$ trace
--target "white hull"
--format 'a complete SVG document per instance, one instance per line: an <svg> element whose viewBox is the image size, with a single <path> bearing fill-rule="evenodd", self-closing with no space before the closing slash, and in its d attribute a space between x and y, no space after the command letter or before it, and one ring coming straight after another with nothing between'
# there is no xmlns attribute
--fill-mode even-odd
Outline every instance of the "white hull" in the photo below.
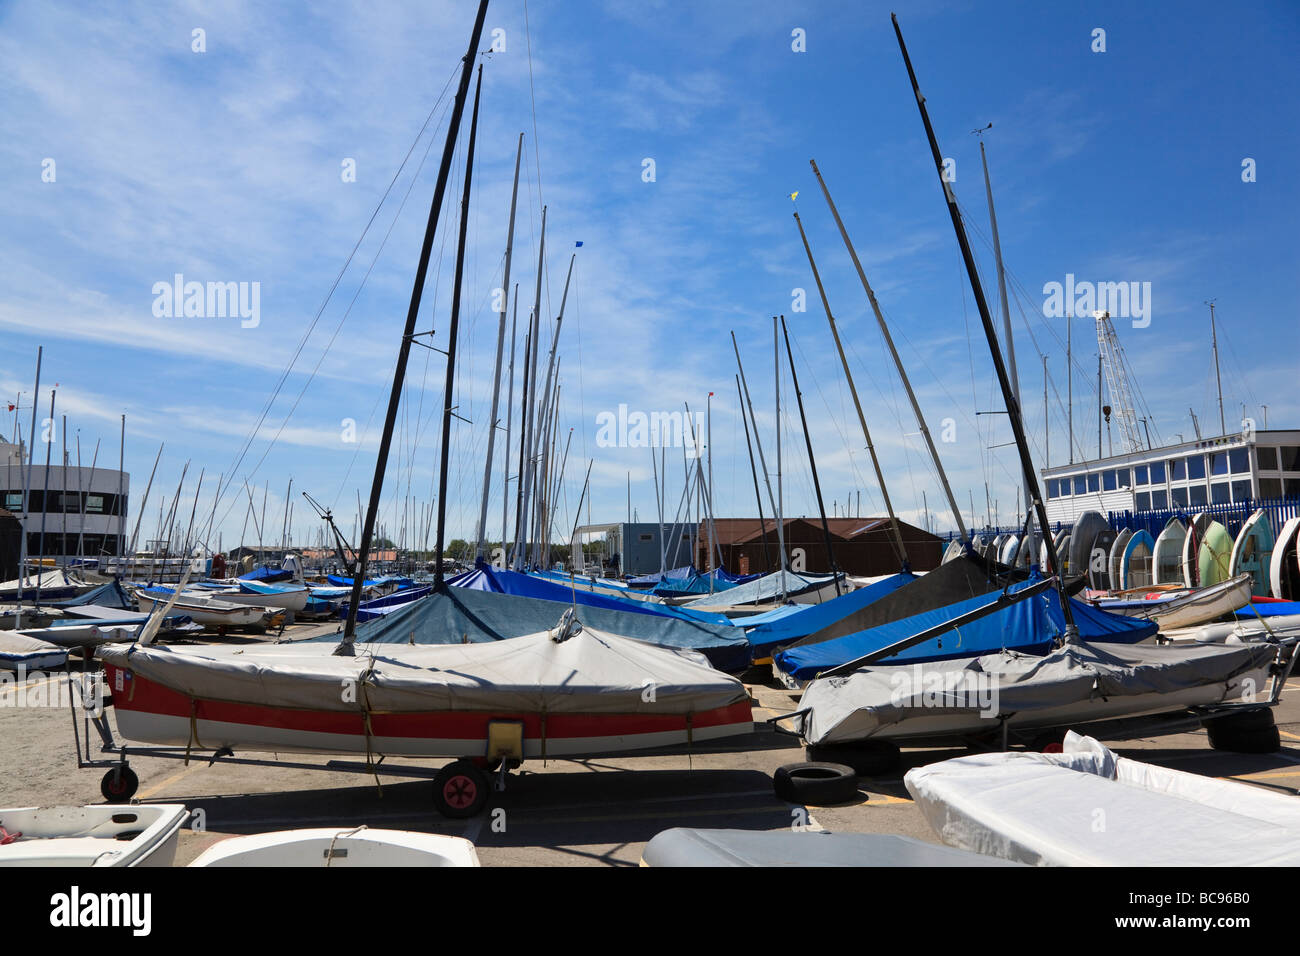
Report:
<svg viewBox="0 0 1300 956"><path fill-rule="evenodd" d="M173 604L171 613L189 616L194 622L208 626L246 626L261 623L267 612L267 608L244 605L235 605L224 602L210 602L206 600L201 603L182 597ZM140 611L144 613L152 613L156 606L160 607L166 604L166 599L156 598L137 592L135 596Z"/></svg>
<svg viewBox="0 0 1300 956"><path fill-rule="evenodd" d="M362 828L324 828L292 830L230 838L217 843L188 865L192 867L475 867L480 865L473 843L463 838L409 831Z"/></svg>
<svg viewBox="0 0 1300 956"><path fill-rule="evenodd" d="M0 866L85 866L104 867L171 866L174 860L180 830L190 814L184 806L172 804L145 804L128 806L112 805L7 809L0 809L0 823L9 833L22 832L22 838L0 847Z"/></svg>

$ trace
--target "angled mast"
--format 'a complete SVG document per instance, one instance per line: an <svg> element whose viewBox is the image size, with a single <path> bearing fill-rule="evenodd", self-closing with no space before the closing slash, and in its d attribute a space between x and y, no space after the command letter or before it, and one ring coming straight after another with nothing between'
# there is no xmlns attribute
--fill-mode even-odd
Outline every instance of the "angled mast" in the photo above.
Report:
<svg viewBox="0 0 1300 956"><path fill-rule="evenodd" d="M810 159L811 165L869 300L873 312L909 399L921 432L933 461L962 539L970 543L970 537L953 494L924 417L894 343L872 288L867 279L855 249L849 237L815 161Z"/></svg>
<svg viewBox="0 0 1300 956"><path fill-rule="evenodd" d="M900 524L892 504L852 375L829 303L800 218L796 210L794 215L831 331L856 411L890 521L893 534L893 546L901 568L906 571L910 564Z"/></svg>
<svg viewBox="0 0 1300 956"><path fill-rule="evenodd" d="M433 244L462 117L475 55L479 45L489 0L480 0L451 113L448 132L441 161L399 352L367 510L351 597L342 640L334 653L352 657L358 608L377 516L380 506L385 472L403 387L405 375Z"/></svg>
<svg viewBox="0 0 1300 956"><path fill-rule="evenodd" d="M1019 403L1012 389L1010 378L997 341L996 332L957 204L949 183L943 178L943 160L896 17L890 15L925 130L946 203L963 258L984 329L998 381L1002 391L1027 487L1031 490L1033 504L1046 548L1050 571L1054 578L1066 625L1066 642L1073 643L1078 641L1078 629L1074 622L1073 611L1060 571L1045 506L1028 447Z"/></svg>

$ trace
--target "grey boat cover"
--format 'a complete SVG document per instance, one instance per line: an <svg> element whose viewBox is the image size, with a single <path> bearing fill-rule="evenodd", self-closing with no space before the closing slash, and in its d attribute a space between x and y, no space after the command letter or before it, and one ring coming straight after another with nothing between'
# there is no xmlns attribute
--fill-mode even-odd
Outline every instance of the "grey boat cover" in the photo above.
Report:
<svg viewBox="0 0 1300 956"><path fill-rule="evenodd" d="M360 643L433 645L506 640L552 628L566 607L558 602L519 595L444 586L429 596L357 626L355 639ZM597 630L664 647L691 649L702 653L717 669L738 673L750 666L750 647L742 629L729 625L630 611L578 605L579 620ZM311 640L334 645L340 639L333 633Z"/></svg>
<svg viewBox="0 0 1300 956"><path fill-rule="evenodd" d="M706 594L685 603L685 607L701 608L779 602L782 595L782 573L785 577L785 591L788 597L794 597L832 584L835 579L834 574L801 574L790 571L775 571L715 594Z"/></svg>
<svg viewBox="0 0 1300 956"><path fill-rule="evenodd" d="M1081 643L1066 645L1042 657L1012 651L912 665L866 667L846 675L814 680L803 693L801 734L809 745L863 740L888 727L892 736L907 719L959 714L992 727L997 724L980 716L989 708L989 697L973 689L995 687L997 713L1032 716L1033 711L1055 710L1104 698L1167 694L1199 687L1220 686L1226 696L1234 689L1233 680L1266 667L1276 657L1277 646L1262 642L1227 645L1162 645Z"/></svg>
<svg viewBox="0 0 1300 956"><path fill-rule="evenodd" d="M316 711L419 713L449 710L564 713L687 714L723 707L748 699L741 682L717 671L695 652L664 649L585 627L559 642L559 628L502 642L426 646L362 645L354 657L334 656L332 645L308 642L281 645L149 647L106 645L99 653L103 660L190 697ZM358 689L350 697L341 691L356 680Z"/></svg>
<svg viewBox="0 0 1300 956"><path fill-rule="evenodd" d="M1117 756L1093 738L1067 733L1062 753L1002 752L955 758L908 771L904 783L935 833L950 846L1011 861L1041 866L1294 866L1300 862L1300 803L1295 797L1234 781L1221 780Z"/></svg>

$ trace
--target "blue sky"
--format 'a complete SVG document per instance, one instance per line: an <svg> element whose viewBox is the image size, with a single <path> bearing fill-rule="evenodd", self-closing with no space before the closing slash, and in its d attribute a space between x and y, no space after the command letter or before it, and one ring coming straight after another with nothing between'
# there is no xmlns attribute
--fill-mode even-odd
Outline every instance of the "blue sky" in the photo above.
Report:
<svg viewBox="0 0 1300 956"><path fill-rule="evenodd" d="M735 393L729 331L739 338L769 460L775 457L771 315L787 314L829 510L861 489L864 513L882 508L791 213L793 190L840 326L897 509L919 522L924 490L939 528L951 523L864 295L808 165L816 158L860 253L933 431L953 420L942 454L959 501L982 513L985 481L1004 521L1015 508L1016 466L1005 421L972 412L1000 407L981 330L885 6L873 3L529 2L497 0L486 25L504 30L506 50L486 57L456 398L449 492L449 536L471 536L477 516L497 325L490 298L500 279L516 136L526 133L513 279L521 284L520 337L532 296L541 201L549 205L543 316L556 316L569 256L581 240L561 341L561 434L574 433L558 526L569 527L588 459L592 459L591 520L621 520L631 472L632 504L643 519L655 513L649 450L596 447L597 415L606 410L702 410L712 390L715 509L719 517L755 511ZM316 535L299 489L334 507L350 536L358 489L366 492L445 128L445 98L420 140L415 138L464 53L473 3L141 4L88 12L72 4L15 2L0 7L0 203L3 207L0 394L29 406L36 346L45 346L41 407L51 385L84 447L116 461L118 415L127 414L127 460L137 504L160 442L166 443L141 537L190 460L182 510L205 468L199 511L210 509L215 473L238 474L216 513L228 549L243 527L242 482L268 487L276 538L291 477L296 538ZM1042 353L1048 355L1052 463L1061 462L1066 444L1064 322L1042 316L1044 283L1066 279L1152 283L1150 327L1117 326L1137 382L1162 437L1191 436L1190 406L1206 431L1218 430L1206 300L1216 297L1228 426L1267 403L1270 427L1296 427L1297 299L1295 65L1300 13L1293 3L1258 3L1246 14L1211 3L1159 4L901 3L899 18L996 309L996 290L975 127L994 124L986 135L1030 432L1043 464ZM381 520L395 534L401 498L429 501L437 460L442 355L415 349ZM153 286L179 273L188 280L260 283L260 319L155 317ZM454 173L419 323L446 344L460 171ZM1095 455L1096 332L1087 318L1074 324L1076 447ZM785 512L816 513L788 376L782 395ZM314 328L312 321L413 141L416 149ZM682 492L681 450L670 450L669 511ZM495 466L489 532L499 536L500 466ZM258 418L305 335L305 343L259 430ZM793 289L806 289L809 311L793 312ZM1256 182L1242 182L1243 159L1256 160ZM806 52L792 51L792 30L805 30ZM1094 29L1105 29L1106 52L1092 52ZM205 52L192 51L194 29L204 30ZM339 174L354 159L356 182Z"/></svg>

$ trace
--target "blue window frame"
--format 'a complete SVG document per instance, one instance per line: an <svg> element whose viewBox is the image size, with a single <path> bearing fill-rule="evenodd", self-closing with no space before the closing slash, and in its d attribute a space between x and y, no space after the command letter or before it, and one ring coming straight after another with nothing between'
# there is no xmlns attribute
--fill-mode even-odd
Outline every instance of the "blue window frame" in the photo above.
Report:
<svg viewBox="0 0 1300 956"><path fill-rule="evenodd" d="M1153 484L1161 484L1165 483L1165 467L1163 462L1157 462L1150 465L1150 482Z"/></svg>

